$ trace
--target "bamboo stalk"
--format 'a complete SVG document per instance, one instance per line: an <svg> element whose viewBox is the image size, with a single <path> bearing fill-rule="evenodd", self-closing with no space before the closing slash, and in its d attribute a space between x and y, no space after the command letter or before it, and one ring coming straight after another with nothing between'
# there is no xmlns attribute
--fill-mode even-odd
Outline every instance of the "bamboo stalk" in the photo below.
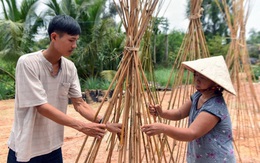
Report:
<svg viewBox="0 0 260 163"><path fill-rule="evenodd" d="M191 13L190 14L190 21L188 29L182 43L176 59L173 65L170 77L166 86L169 87L173 72L178 72L174 78L172 85L172 90L170 96L170 100L169 100L167 109L175 109L180 107L194 90L194 88L190 86L190 81L193 77L188 73L185 83L183 83L184 69L180 69L181 62L200 58L209 57L209 53L206 44L205 38L200 20L201 13L202 11L201 7L202 1L192 0L190 2ZM170 159L170 161L177 162L185 162L186 158L185 159L186 152L182 149L186 149L186 143L182 142L174 141L175 144L171 147L170 151L174 154L174 159ZM177 127L187 127L187 118L178 122L170 122ZM161 105L167 92L165 91L160 101ZM162 147L167 146L167 144L163 144ZM165 123L170 124L167 120Z"/></svg>
<svg viewBox="0 0 260 163"><path fill-rule="evenodd" d="M111 84L112 85L116 84L112 98L110 100L105 114L103 123L108 122L111 118L112 113L114 112L112 120L116 122L122 121L122 133L118 145L118 162L142 162L144 157L147 162L167 162L167 158L164 151L167 150L171 153L168 160L182 160L173 156L175 146L171 148L169 141L164 135L160 136L154 136L150 138L142 133L139 126L143 124L150 123L157 121L162 121L161 118L155 119L150 115L147 109L147 104L154 104L159 100L153 97L153 94L150 88L137 53L139 49L141 40L150 22L153 13L158 3L158 0L146 1L119 0L120 10L119 15L126 30L126 42L122 60L117 73ZM182 45L182 49L178 54L178 59L175 68L180 68L180 61L202 57L208 54L203 33L199 19L200 15L200 11L201 1L192 1L191 21L187 34L186 39ZM90 162L93 162L97 156L102 141L94 141L89 153L90 153ZM178 94L177 88L172 94L174 100L169 100L169 106L175 107L182 102L176 103L176 99L184 101ZM110 136L110 149L107 158L107 162L110 162L113 152L114 144L116 144L115 135ZM177 85L182 82L181 78L185 72L180 70L177 79L173 85L175 89ZM177 125L187 125L186 121L174 124ZM99 113L104 102L103 100L98 110ZM169 123L169 121L164 121L164 123ZM182 95L185 91L181 90ZM126 90L123 96L123 90ZM184 146L181 143L179 147Z"/></svg>
<svg viewBox="0 0 260 163"><path fill-rule="evenodd" d="M258 139L259 135L259 124L256 125L255 121L259 121L259 103L257 95L253 83L252 77L252 72L250 66L248 62L249 56L248 56L245 38L245 26L250 12L249 5L250 2L246 0L233 0L231 8L229 8L225 0L223 0L220 2L216 1L220 9L223 5L223 9L222 11L225 16L231 35L231 44L228 53L226 57L228 67L231 71L232 81L236 84L234 84L237 91L237 99L232 99L232 103L228 103L230 104L235 103L236 108L233 112L237 117L232 117L232 121L236 124L237 133L234 138L234 142L240 161L243 162L241 152L246 153L246 152L242 152L247 150L251 158L259 158L258 154L259 152L259 145L260 143ZM246 142L247 146L244 145Z"/></svg>

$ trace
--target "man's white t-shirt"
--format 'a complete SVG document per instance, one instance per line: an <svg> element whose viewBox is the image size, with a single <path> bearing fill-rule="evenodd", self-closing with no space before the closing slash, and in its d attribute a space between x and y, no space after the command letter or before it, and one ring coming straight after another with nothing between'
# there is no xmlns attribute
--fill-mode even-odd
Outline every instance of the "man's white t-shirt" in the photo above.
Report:
<svg viewBox="0 0 260 163"><path fill-rule="evenodd" d="M44 57L42 51L36 52L24 55L19 58L16 69L16 86L15 109L15 119L9 140L8 141L8 146L16 153L17 161L25 162L36 156L47 154L61 147L63 143L64 133L64 127L38 113L35 107L42 104L48 103L65 113L67 112L68 98L71 97L81 97L81 91L76 67L73 62L63 57L61 59L60 69L58 74L55 77L51 75L52 68L52 64Z"/></svg>

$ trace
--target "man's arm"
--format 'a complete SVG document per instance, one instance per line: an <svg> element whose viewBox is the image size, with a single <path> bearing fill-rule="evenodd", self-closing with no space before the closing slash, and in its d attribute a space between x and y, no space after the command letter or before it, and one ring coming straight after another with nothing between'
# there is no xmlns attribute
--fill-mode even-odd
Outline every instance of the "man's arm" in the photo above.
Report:
<svg viewBox="0 0 260 163"><path fill-rule="evenodd" d="M102 120L102 116L98 115L95 117L96 116L96 112L92 109L90 105L89 105L81 98L71 98L72 103L76 111L78 112L84 117L90 121L98 123ZM109 132L117 133L121 133L122 124L118 123L108 123L110 122L106 123L106 127Z"/></svg>
<svg viewBox="0 0 260 163"><path fill-rule="evenodd" d="M94 122L99 123L102 118L101 116L94 117L96 116L96 112L92 109L90 105L89 105L81 98L71 98L71 100L75 110L81 114L82 116L90 121Z"/></svg>
<svg viewBox="0 0 260 163"><path fill-rule="evenodd" d="M47 103L37 106L36 107L38 112L42 115L50 119L59 124L66 126L71 127L77 130L86 134L87 135L99 138L102 138L105 134L106 125L105 124L91 123L86 123L75 119L67 115L51 105Z"/></svg>

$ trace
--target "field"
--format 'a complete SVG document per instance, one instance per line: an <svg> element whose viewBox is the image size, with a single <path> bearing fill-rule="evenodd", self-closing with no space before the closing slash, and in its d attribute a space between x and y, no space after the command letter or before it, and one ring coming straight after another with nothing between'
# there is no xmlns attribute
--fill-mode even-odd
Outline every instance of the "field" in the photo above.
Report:
<svg viewBox="0 0 260 163"><path fill-rule="evenodd" d="M8 151L7 142L10 132L12 126L14 110L14 99L9 99L11 100L6 100L0 101L0 163L5 163ZM85 138L84 134L73 129L65 127L65 131L64 144L62 148L63 153L64 163L74 163L78 155L83 142ZM237 162L241 162L252 163L260 162L260 158L257 154L257 151L254 150L256 142L259 143L260 139L259 137L252 139L252 143L248 144L246 140L250 140L252 135L250 133L248 138L244 137L242 138L237 140L236 144L239 145L239 153L241 160L237 159ZM71 105L69 105L67 114L77 119L84 119L75 111ZM106 153L107 142L102 140L102 144L100 150L102 157L102 152ZM239 134L236 129L237 125L233 121L234 131L233 130L235 137ZM112 162L117 162L117 152L114 153L112 157ZM101 157L97 157L95 163L100 163L105 162ZM88 142L84 147L88 148L92 142L90 137L87 142ZM91 103L92 108L97 108L100 103L95 103ZM164 101L166 101L169 96L170 92L167 92ZM83 158L87 153L87 149L83 149ZM103 138L107 140L110 134L105 134L107 135ZM258 91L260 88L260 84L257 84ZM167 105L167 102L166 102L162 105ZM78 162L84 162L82 159ZM236 155L238 159L238 154L236 154ZM107 105L106 103L103 105ZM251 149L249 148L254 147ZM258 132L257 134L259 136Z"/></svg>

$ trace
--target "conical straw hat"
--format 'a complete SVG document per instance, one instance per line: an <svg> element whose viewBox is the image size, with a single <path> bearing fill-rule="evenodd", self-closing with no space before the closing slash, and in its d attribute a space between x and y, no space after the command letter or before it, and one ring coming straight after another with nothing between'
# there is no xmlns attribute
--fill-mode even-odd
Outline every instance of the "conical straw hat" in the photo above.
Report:
<svg viewBox="0 0 260 163"><path fill-rule="evenodd" d="M192 61L190 61L182 62L182 65L189 70L193 72L195 71L201 74L214 82L223 88L227 91L234 95L236 95L236 91L235 91L232 83L230 77L229 72L224 59L223 56L215 56L213 57L205 58Z"/></svg>

